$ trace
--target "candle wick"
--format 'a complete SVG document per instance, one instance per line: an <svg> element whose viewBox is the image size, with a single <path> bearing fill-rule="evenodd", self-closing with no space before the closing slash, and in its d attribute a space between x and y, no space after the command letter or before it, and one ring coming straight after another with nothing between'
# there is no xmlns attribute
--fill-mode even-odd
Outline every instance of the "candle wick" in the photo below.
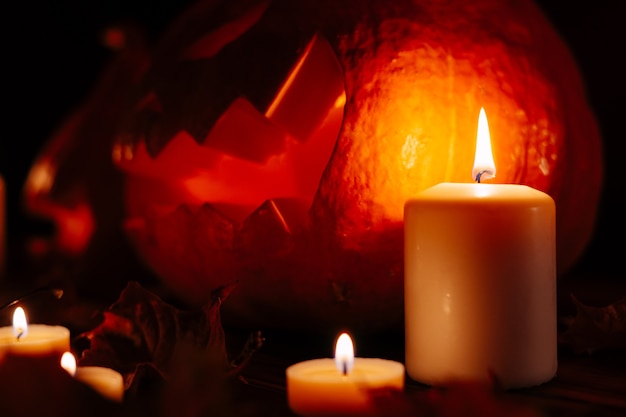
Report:
<svg viewBox="0 0 626 417"><path fill-rule="evenodd" d="M19 342L24 333L23 329L22 328L18 328L17 330L18 332L16 338L17 336L17 341Z"/></svg>
<svg viewBox="0 0 626 417"><path fill-rule="evenodd" d="M342 367L343 369L342 371L344 376L347 375L348 371L348 365L346 360L345 359L342 363Z"/></svg>
<svg viewBox="0 0 626 417"><path fill-rule="evenodd" d="M489 175L491 179L492 176L493 178L493 172L489 170L482 170L478 172L475 179L477 183L480 183L481 181L481 177L485 174Z"/></svg>

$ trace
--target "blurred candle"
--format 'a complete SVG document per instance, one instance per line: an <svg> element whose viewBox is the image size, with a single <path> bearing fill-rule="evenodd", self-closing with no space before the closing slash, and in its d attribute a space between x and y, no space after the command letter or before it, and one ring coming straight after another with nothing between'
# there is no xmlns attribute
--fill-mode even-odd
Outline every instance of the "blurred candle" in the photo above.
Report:
<svg viewBox="0 0 626 417"><path fill-rule="evenodd" d="M22 307L17 307L14 312L13 317L13 325L0 328L0 358L6 354L44 356L52 356L60 358L65 351L69 350L70 344L70 330L62 326L55 326L39 324L28 324L25 312Z"/></svg>
<svg viewBox="0 0 626 417"><path fill-rule="evenodd" d="M555 376L557 366L555 227L555 206L551 196L524 185L472 183L442 183L424 191L405 204L405 349L407 373L412 379L431 385L443 385L453 380L488 380L493 374L507 389L542 384ZM477 141L486 147L486 156L478 145L473 176L477 181L495 176L486 116L481 108Z"/></svg>
<svg viewBox="0 0 626 417"><path fill-rule="evenodd" d="M122 402L124 394L124 384L122 375L118 372L110 368L95 366L77 366L75 356L69 352L65 352L61 359L61 366L78 381L87 385L106 399L116 402Z"/></svg>
<svg viewBox="0 0 626 417"><path fill-rule="evenodd" d="M344 333L337 340L334 359L329 358L315 359L298 363L286 369L288 403L293 412L303 416L328 416L332 415L343 416L377 416L384 414L384 410L378 410L373 401L373 396L377 391L394 390L404 390L405 369L401 363L385 359L369 358L355 358L351 337Z"/></svg>
<svg viewBox="0 0 626 417"><path fill-rule="evenodd" d="M6 273L6 217L6 205L5 198L6 192L4 180L0 174L0 280L2 280Z"/></svg>

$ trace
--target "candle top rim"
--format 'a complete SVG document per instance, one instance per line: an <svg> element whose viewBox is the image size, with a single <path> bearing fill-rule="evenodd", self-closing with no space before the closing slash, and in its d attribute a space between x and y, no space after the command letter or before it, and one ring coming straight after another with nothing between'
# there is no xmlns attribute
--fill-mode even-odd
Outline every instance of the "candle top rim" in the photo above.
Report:
<svg viewBox="0 0 626 417"><path fill-rule="evenodd" d="M69 334L69 330L67 327L60 325L37 324L30 324L29 322L28 326L29 330L32 329L38 329L38 331L44 330L57 331L68 332ZM8 330L13 331L13 325L5 326L0 327L0 334Z"/></svg>
<svg viewBox="0 0 626 417"><path fill-rule="evenodd" d="M95 375L104 376L117 379L123 379L122 374L116 370L112 368L100 366L77 366L76 369L76 374L75 374L77 378L83 377L87 377L91 375Z"/></svg>
<svg viewBox="0 0 626 417"><path fill-rule="evenodd" d="M63 326L57 325L33 324L28 324L28 335L18 342L15 337L12 326L8 326L0 327L0 341L2 342L11 341L24 345L34 342L38 343L43 341L60 339L69 337L70 333L69 329Z"/></svg>
<svg viewBox="0 0 626 417"><path fill-rule="evenodd" d="M362 358L356 357L353 369L346 376L339 372L335 365L335 360L332 358L321 358L308 360L296 363L288 367L286 371L287 375L293 377L301 376L316 382L329 381L342 381L369 380L386 379L395 376L404 376L405 370L404 364L400 362L388 359L378 358Z"/></svg>
<svg viewBox="0 0 626 417"><path fill-rule="evenodd" d="M456 200L475 201L478 203L482 200L509 202L515 205L521 201L532 203L537 202L553 202L553 199L547 193L523 184L504 184L482 183L461 183L443 182L425 189L414 196L408 201L415 200L450 201Z"/></svg>

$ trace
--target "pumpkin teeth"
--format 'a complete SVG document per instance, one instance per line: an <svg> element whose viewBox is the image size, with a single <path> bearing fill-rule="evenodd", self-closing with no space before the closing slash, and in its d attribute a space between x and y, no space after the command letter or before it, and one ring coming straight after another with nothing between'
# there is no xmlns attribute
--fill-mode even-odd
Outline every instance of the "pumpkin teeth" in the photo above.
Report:
<svg viewBox="0 0 626 417"><path fill-rule="evenodd" d="M140 254L147 260L166 271L175 271L176 276L187 277L183 280L176 280L173 289L180 294L193 294L194 302L203 299L217 285L224 284L234 276L229 264L234 264L236 259L233 253L233 244L236 225L233 221L225 216L211 204L207 203L199 207L193 207L183 204L176 209L163 215L153 211L143 216L126 220L124 226L129 236L146 250Z"/></svg>
<svg viewBox="0 0 626 417"><path fill-rule="evenodd" d="M266 201L251 214L243 223L238 233L236 246L245 252L256 252L278 254L291 249L293 241L293 233L302 227L308 205L305 201L296 199L277 199Z"/></svg>
<svg viewBox="0 0 626 417"><path fill-rule="evenodd" d="M197 208L183 203L176 209L166 214L159 214L155 209L141 218L128 219L124 225L130 234L145 233L152 246L180 258L196 257L201 258L208 256L218 258L221 252L245 253L262 251L264 253L282 253L292 247L293 237L296 232L301 230L304 224L309 203L299 199L276 199L266 201L241 222L233 220L223 213L219 204L205 203Z"/></svg>
<svg viewBox="0 0 626 417"><path fill-rule="evenodd" d="M204 248L212 248L224 250L232 250L235 226L233 221L224 215L211 204L205 203L196 210L185 204L181 205L174 211L164 216L148 215L146 219L146 225L152 239L161 246L166 245L170 251L182 251L193 250L194 247L201 248L204 255ZM171 240L171 236L177 236L185 244L181 246L176 242Z"/></svg>
<svg viewBox="0 0 626 417"><path fill-rule="evenodd" d="M285 155L286 147L285 142L287 138L286 132L277 125L269 120L261 113L246 99L237 98L220 117L201 144L230 156L255 163L264 164L273 156Z"/></svg>
<svg viewBox="0 0 626 417"><path fill-rule="evenodd" d="M181 205L165 214L156 210L139 217L128 219L124 225L129 236L145 250L141 254L160 270L165 271L175 271L176 277L187 277L182 280L174 279L173 289L181 294L191 294L201 300L216 286L231 282L237 278L237 272L232 268L244 261L252 265L261 260L290 257L294 248L295 233L302 230L309 204L307 201L296 199L278 199L266 201L241 222L234 221L222 212L219 204L206 203L200 206Z"/></svg>

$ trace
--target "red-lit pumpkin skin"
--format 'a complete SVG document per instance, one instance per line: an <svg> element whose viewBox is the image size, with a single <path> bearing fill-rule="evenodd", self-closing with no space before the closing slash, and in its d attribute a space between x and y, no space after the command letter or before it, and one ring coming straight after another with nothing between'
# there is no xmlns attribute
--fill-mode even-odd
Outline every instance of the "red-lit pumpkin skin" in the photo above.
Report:
<svg viewBox="0 0 626 417"><path fill-rule="evenodd" d="M497 171L495 182L526 184L550 194L557 203L558 267L561 275L575 264L592 234L602 177L601 140L594 117L587 103L581 76L567 48L536 5L529 1L474 0L470 1L401 0L283 1L198 3L179 18L156 49L153 65L139 94L134 114L119 134L114 151L115 162L126 174L127 229L140 255L175 293L191 303L202 303L214 287L237 280L240 284L224 306L224 320L251 326L379 329L400 324L403 310L403 244L402 219L404 202L425 188L444 181L470 182L478 114L483 106L488 117ZM288 92L275 109L280 86ZM300 71L289 89L289 71Z"/></svg>

